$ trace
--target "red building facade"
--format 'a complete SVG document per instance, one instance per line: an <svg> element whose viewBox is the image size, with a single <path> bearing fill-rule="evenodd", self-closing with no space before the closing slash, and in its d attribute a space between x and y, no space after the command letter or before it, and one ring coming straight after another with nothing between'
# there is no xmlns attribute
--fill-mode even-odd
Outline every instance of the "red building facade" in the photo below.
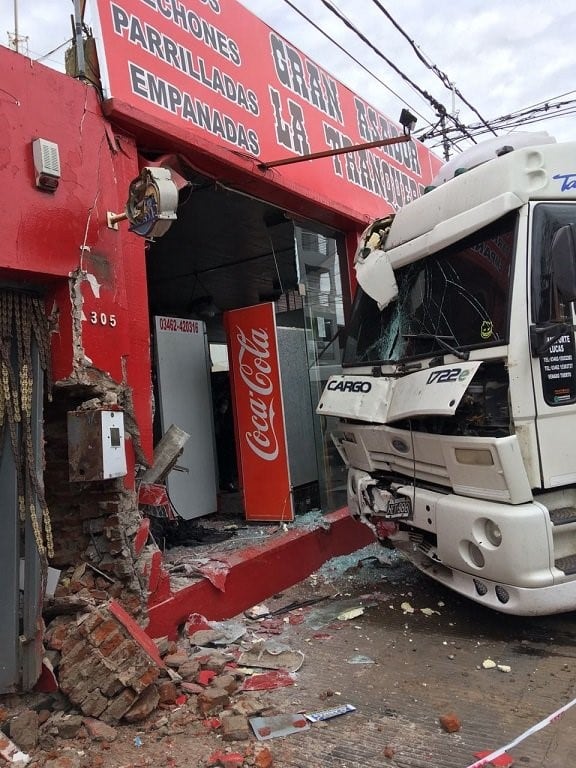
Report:
<svg viewBox="0 0 576 768"><path fill-rule="evenodd" d="M37 411L45 434L33 446L50 513L55 549L37 572L41 583L46 564L66 570L87 559L108 577L101 583L90 582L87 589L105 589L135 613L170 597L170 588L157 550L147 546L135 492L136 469L149 465L159 434L155 421L154 370L150 338L154 315L194 318L192 306L199 299L215 301L222 312L271 300L284 325L296 325L303 334L321 326L324 347L342 322L351 302L352 262L358 236L370 219L391 212L420 193L438 168L438 160L423 147L413 142L280 167L266 167L270 161L396 136L403 130L348 90L234 0L124 1L99 0L97 33L102 83L61 75L1 47L0 125L3 139L0 155L0 205L3 212L3 246L0 261L0 293L37 296L45 309L51 352L52 396ZM71 478L67 413L103 410L122 411L126 430L127 474L85 483ZM150 243L130 230L125 220L111 227L110 215L124 212L131 184L143 167L168 167L180 189L177 218L166 237ZM33 146L41 138L58 152L57 186L49 191L38 186ZM340 309L307 315L306 305L317 287L338 277ZM7 500L14 498L12 529L16 553L5 562L5 578L14 581L21 556L16 508L19 490L7 486ZM332 268L298 258L298 249L309 247L311 232L324 260L334 243ZM10 364L14 382L24 382L18 350L5 339L4 363ZM11 633L18 626L17 586L5 609L15 616L2 638L18 651ZM226 343L224 324L207 315L208 340ZM22 676L15 661L0 683L1 691L17 687ZM38 676L34 661L23 684ZM16 312L4 327L23 322ZM4 430L4 457L9 451L8 430ZM32 599L38 614L42 598ZM12 467L18 475L18 451Z"/></svg>

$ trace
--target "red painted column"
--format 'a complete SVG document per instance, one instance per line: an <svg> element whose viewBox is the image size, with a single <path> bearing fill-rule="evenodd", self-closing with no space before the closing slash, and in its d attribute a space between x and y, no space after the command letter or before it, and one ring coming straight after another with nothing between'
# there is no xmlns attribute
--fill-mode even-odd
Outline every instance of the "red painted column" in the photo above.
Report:
<svg viewBox="0 0 576 768"><path fill-rule="evenodd" d="M169 599L150 605L147 632L152 637L168 636L175 637L178 628L192 612L199 613L212 620L231 618L251 606L301 581L334 557L351 553L375 541L372 531L365 525L354 520L345 509L323 516L324 524L309 528L294 528L286 533L272 537L264 544L243 549L225 558L219 556L218 561L229 568L220 590L207 579L196 582L172 595Z"/></svg>

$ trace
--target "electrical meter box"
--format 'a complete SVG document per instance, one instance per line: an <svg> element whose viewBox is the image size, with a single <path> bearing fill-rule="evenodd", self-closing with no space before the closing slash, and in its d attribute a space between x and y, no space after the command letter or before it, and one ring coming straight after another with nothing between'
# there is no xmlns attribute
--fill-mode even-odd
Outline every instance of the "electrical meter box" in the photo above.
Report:
<svg viewBox="0 0 576 768"><path fill-rule="evenodd" d="M124 413L118 410L100 409L82 411L73 411L67 413L68 439L69 476L70 482L84 482L99 481L122 477L127 474L125 446Z"/></svg>

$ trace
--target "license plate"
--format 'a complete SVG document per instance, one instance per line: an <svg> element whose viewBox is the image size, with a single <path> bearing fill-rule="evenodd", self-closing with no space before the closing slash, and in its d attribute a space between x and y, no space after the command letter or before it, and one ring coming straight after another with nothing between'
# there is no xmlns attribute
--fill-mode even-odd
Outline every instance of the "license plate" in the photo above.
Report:
<svg viewBox="0 0 576 768"><path fill-rule="evenodd" d="M412 513L411 502L410 498L396 498L390 500L384 517L387 519L405 519L410 517Z"/></svg>

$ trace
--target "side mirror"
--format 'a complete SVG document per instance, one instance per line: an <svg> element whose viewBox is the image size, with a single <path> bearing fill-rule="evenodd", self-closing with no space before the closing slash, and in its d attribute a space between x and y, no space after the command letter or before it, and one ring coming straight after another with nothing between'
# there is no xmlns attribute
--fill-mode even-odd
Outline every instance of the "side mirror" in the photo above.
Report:
<svg viewBox="0 0 576 768"><path fill-rule="evenodd" d="M572 223L558 228L553 238L551 248L552 271L554 284L558 292L566 302L576 301L576 225Z"/></svg>

